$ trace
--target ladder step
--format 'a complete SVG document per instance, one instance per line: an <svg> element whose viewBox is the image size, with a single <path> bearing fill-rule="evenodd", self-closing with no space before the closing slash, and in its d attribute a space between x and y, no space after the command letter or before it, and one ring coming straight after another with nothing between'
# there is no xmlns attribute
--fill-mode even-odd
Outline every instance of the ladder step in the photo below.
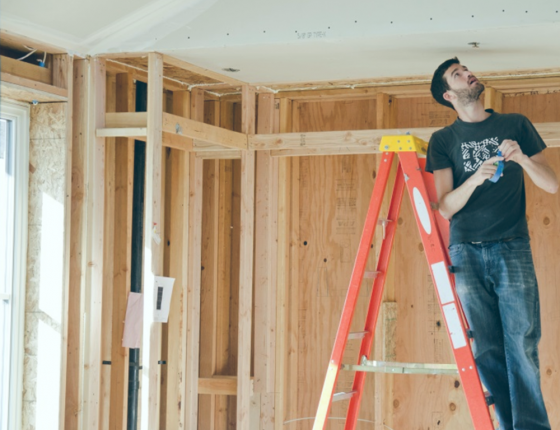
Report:
<svg viewBox="0 0 560 430"><path fill-rule="evenodd" d="M382 272L376 271L365 271L364 274L364 279L374 279Z"/></svg>
<svg viewBox="0 0 560 430"><path fill-rule="evenodd" d="M401 363L395 362L369 361L363 356L360 364L356 365L341 364L341 370L380 373L403 374L443 374L454 375L458 374L457 366L454 364L440 364L418 363Z"/></svg>
<svg viewBox="0 0 560 430"><path fill-rule="evenodd" d="M362 339L370 332L366 331L362 331L360 332L353 332L349 333L348 338L348 340L355 339Z"/></svg>
<svg viewBox="0 0 560 430"><path fill-rule="evenodd" d="M338 401L347 400L353 397L357 392L358 391L353 391L349 392L345 392L335 393L332 400L333 403Z"/></svg>

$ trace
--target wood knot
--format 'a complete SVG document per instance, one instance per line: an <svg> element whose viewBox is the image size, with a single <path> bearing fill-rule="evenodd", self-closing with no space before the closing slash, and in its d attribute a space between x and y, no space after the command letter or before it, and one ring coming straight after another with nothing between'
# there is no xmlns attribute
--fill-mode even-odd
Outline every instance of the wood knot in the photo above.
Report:
<svg viewBox="0 0 560 430"><path fill-rule="evenodd" d="M395 409L399 407L400 403L398 399L395 399L393 402L393 406Z"/></svg>
<svg viewBox="0 0 560 430"><path fill-rule="evenodd" d="M543 224L546 226L548 226L550 223L551 222L549 217L545 217L543 220Z"/></svg>
<svg viewBox="0 0 560 430"><path fill-rule="evenodd" d="M452 411L455 411L456 409L456 405L454 403L450 403L449 405L449 409Z"/></svg>

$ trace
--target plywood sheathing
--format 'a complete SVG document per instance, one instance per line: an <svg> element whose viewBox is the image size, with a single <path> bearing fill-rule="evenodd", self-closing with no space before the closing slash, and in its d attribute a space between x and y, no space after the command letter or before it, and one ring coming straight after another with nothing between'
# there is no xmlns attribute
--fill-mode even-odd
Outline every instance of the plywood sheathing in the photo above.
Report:
<svg viewBox="0 0 560 430"><path fill-rule="evenodd" d="M54 423L59 421L59 413L64 413L64 397L58 398L65 386L48 388L48 381L65 381L65 369L61 367L64 338L64 290L63 256L66 228L65 223L67 171L66 164L68 150L66 136L67 119L65 103L33 106L30 110L29 163L27 268L26 281L23 371L22 428L34 428L41 419L52 419ZM44 402L55 405L55 409L46 411L37 407ZM53 367L45 366L45 363L59 363ZM49 301L45 302L45 294L49 294Z"/></svg>

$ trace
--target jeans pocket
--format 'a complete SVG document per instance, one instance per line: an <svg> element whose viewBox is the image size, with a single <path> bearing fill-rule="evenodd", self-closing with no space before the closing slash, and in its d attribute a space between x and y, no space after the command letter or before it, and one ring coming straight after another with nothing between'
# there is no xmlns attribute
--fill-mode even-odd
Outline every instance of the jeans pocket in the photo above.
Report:
<svg viewBox="0 0 560 430"><path fill-rule="evenodd" d="M453 257L456 257L460 255L463 250L465 245L463 243L459 243L457 244L453 244L449 246L449 255L453 261Z"/></svg>
<svg viewBox="0 0 560 430"><path fill-rule="evenodd" d="M503 247L509 251L522 252L531 252L530 242L529 239L525 238L517 238L507 242L503 242Z"/></svg>

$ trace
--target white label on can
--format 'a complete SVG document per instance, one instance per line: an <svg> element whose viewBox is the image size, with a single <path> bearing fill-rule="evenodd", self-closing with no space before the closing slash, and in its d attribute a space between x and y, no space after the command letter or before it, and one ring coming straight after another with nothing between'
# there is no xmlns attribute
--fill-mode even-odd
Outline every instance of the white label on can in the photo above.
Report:
<svg viewBox="0 0 560 430"><path fill-rule="evenodd" d="M439 262L431 265L434 281L437 289L441 304L449 303L454 301L454 297L453 295L448 273L444 262Z"/></svg>
<svg viewBox="0 0 560 430"><path fill-rule="evenodd" d="M444 316L451 339L452 343L454 349L458 349L466 346L467 345L460 318L455 304L451 303L443 307Z"/></svg>

